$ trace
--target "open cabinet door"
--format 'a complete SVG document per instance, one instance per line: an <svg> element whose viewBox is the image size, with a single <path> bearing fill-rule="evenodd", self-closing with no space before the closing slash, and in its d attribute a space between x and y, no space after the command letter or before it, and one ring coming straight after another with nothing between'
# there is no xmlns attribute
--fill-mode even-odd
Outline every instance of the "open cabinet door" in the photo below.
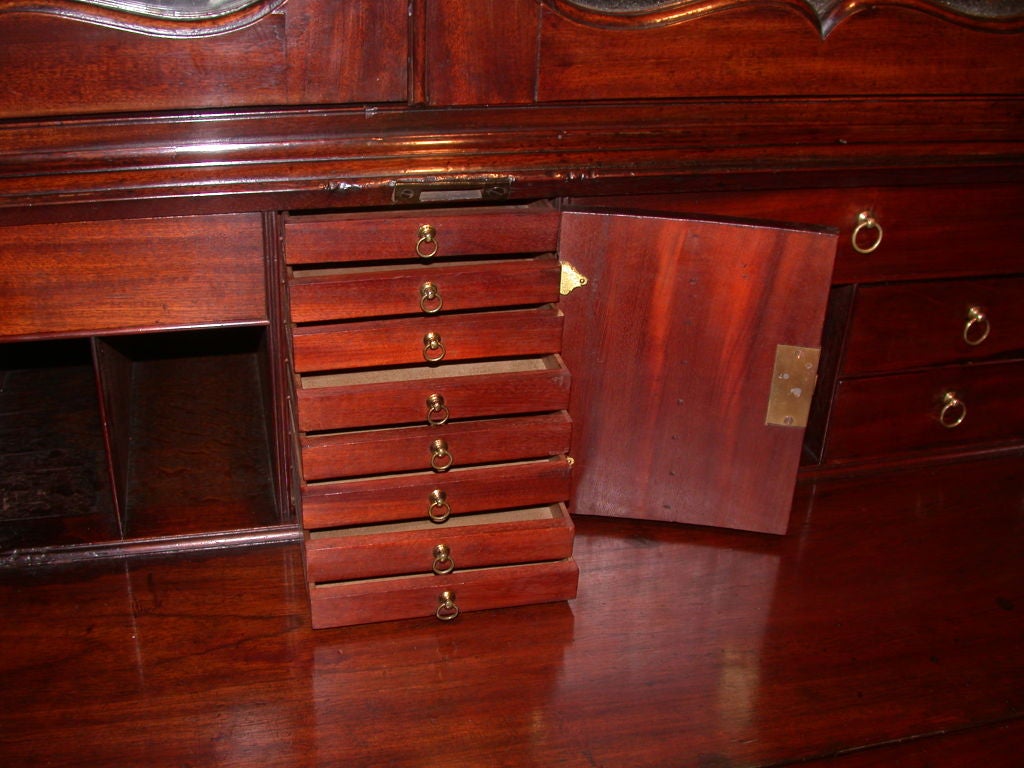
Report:
<svg viewBox="0 0 1024 768"><path fill-rule="evenodd" d="M573 513L640 518L777 533L786 531L811 396L836 244L836 235L815 230L600 211L565 211L562 223L559 257L587 278L586 284L561 299L565 318L564 357L573 377L572 394L574 478Z"/></svg>

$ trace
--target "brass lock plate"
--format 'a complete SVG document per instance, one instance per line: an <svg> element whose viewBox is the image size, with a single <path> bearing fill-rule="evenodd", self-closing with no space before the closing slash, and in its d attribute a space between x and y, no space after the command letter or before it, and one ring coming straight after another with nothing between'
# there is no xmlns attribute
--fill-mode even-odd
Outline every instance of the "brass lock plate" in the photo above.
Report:
<svg viewBox="0 0 1024 768"><path fill-rule="evenodd" d="M820 356L820 348L777 345L765 424L770 425L806 428L813 392L815 387Z"/></svg>

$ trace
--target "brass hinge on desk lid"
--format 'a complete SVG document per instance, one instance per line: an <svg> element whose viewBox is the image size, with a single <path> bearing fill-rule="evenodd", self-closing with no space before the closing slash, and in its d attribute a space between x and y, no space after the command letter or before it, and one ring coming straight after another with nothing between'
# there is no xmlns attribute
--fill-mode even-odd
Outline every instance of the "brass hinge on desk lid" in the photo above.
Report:
<svg viewBox="0 0 1024 768"><path fill-rule="evenodd" d="M765 424L792 427L806 427L808 419L811 401L817 378L817 372L821 348L802 347L786 345L777 345Z"/></svg>

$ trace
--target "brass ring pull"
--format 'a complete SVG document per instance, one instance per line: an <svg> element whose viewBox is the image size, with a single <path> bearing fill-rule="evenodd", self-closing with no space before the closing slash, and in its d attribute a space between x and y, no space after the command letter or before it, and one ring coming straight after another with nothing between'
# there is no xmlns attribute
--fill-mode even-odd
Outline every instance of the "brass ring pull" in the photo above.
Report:
<svg viewBox="0 0 1024 768"><path fill-rule="evenodd" d="M422 311L427 314L436 314L442 309L443 301L438 288L434 283L427 281L420 288L420 296L419 305Z"/></svg>
<svg viewBox="0 0 1024 768"><path fill-rule="evenodd" d="M964 342L971 346L976 346L981 344L988 338L991 328L990 322L984 311L980 307L974 306L968 307L966 324L964 326L962 335Z"/></svg>
<svg viewBox="0 0 1024 768"><path fill-rule="evenodd" d="M426 361L430 363L436 363L442 361L446 354L446 349L443 343L440 335L434 332L428 332L424 337L423 341L424 345L423 352L423 356Z"/></svg>
<svg viewBox="0 0 1024 768"><path fill-rule="evenodd" d="M433 553L434 558L432 566L433 573L437 575L444 575L450 573L454 570L455 566L454 562L450 555L450 548L444 543L434 546Z"/></svg>
<svg viewBox="0 0 1024 768"><path fill-rule="evenodd" d="M432 442L431 447L431 455L430 464L432 469L437 472L445 472L453 465L453 457L449 451L446 441L442 439L437 439Z"/></svg>
<svg viewBox="0 0 1024 768"><path fill-rule="evenodd" d="M445 621L449 621L453 620L459 615L460 611L455 602L455 593L449 590L445 590L438 596L439 604L435 611L435 617L440 620Z"/></svg>
<svg viewBox="0 0 1024 768"><path fill-rule="evenodd" d="M943 427L952 429L958 426L965 420L967 413L966 405L959 399L954 391L949 391L943 394L943 406L940 412L939 420Z"/></svg>
<svg viewBox="0 0 1024 768"><path fill-rule="evenodd" d="M853 231L851 237L851 243L854 250L861 254L869 254L876 250L881 244L883 237L883 230L881 226L869 211L863 211L858 214L857 220L858 222ZM876 233L873 241L867 245L861 245L860 241L860 237L863 232L872 230Z"/></svg>
<svg viewBox="0 0 1024 768"><path fill-rule="evenodd" d="M436 255L439 247L436 238L436 231L435 227L429 224L420 225L418 232L419 238L416 244L415 249L418 256L425 259L429 259Z"/></svg>
<svg viewBox="0 0 1024 768"><path fill-rule="evenodd" d="M446 406L444 397L440 394L434 393L429 396L426 400L427 409L426 418L427 423L432 426L440 426L444 424L448 421L450 414L449 408Z"/></svg>
<svg viewBox="0 0 1024 768"><path fill-rule="evenodd" d="M438 524L446 522L450 516L452 511L450 506L447 502L447 497L445 492L440 489L434 489L429 495L430 503L427 511L427 515L431 522Z"/></svg>

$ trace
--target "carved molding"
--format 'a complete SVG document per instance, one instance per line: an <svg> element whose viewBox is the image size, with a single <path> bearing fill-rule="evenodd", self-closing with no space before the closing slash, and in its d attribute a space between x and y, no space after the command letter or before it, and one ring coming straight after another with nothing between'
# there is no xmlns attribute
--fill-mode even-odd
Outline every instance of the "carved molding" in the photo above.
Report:
<svg viewBox="0 0 1024 768"><path fill-rule="evenodd" d="M804 16L816 26L824 37L847 18L861 11L887 6L912 9L968 27L995 32L1010 32L1024 29L1024 0L541 0L551 9L562 16L587 25L604 28L639 28L677 24L718 12L747 7L787 7Z"/></svg>
<svg viewBox="0 0 1024 768"><path fill-rule="evenodd" d="M26 13L48 15L152 36L186 38L203 37L221 34L249 26L279 8L287 0L0 0L0 14Z"/></svg>

